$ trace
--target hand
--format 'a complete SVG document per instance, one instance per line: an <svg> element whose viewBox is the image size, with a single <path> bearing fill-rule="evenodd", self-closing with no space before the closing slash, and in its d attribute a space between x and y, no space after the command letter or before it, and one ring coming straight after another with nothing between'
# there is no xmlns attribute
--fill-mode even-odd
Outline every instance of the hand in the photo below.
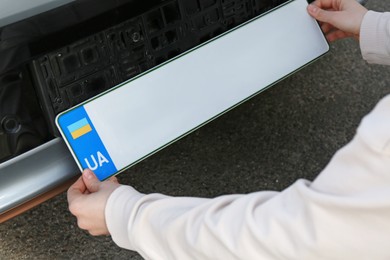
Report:
<svg viewBox="0 0 390 260"><path fill-rule="evenodd" d="M103 182L100 182L91 170L88 169L83 171L82 175L68 190L67 197L68 199L69 209L72 214L76 216L80 228L88 231L92 235L108 235L109 233L105 219L105 209L106 203L111 193L120 186L115 176Z"/></svg>
<svg viewBox="0 0 390 260"><path fill-rule="evenodd" d="M355 0L317 0L308 6L308 13L314 18L321 22L321 27L328 40L331 42L343 38L350 37L359 38L360 30L361 25L363 18L367 11L367 9L361 5Z"/></svg>

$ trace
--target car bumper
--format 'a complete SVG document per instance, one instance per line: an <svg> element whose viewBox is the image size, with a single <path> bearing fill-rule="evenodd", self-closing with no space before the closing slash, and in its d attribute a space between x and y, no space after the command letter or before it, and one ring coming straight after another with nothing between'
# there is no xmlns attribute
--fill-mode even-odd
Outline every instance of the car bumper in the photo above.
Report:
<svg viewBox="0 0 390 260"><path fill-rule="evenodd" d="M79 174L79 170L66 146L61 138L56 138L36 148L10 160L0 164L0 223L15 215L22 212L63 191L75 180Z"/></svg>

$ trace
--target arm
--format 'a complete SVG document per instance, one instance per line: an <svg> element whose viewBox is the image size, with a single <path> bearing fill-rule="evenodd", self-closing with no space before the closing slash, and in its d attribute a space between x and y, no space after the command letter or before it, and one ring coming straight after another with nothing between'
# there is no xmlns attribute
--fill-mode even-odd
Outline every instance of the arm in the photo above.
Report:
<svg viewBox="0 0 390 260"><path fill-rule="evenodd" d="M158 194L147 195L139 193L130 187L123 186L114 191L107 202L106 213L107 224L113 239L119 246L137 251L147 259L381 259L386 259L390 257L387 244L390 239L390 200L390 173L390 112L390 95L376 106L374 111L363 120L354 139L334 156L330 163L313 183L301 179L282 192L259 192L246 195L230 195L211 199L171 197Z"/></svg>

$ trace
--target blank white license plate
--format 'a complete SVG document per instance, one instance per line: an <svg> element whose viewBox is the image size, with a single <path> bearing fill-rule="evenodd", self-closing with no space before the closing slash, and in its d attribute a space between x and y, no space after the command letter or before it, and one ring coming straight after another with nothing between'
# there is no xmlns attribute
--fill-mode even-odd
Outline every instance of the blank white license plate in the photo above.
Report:
<svg viewBox="0 0 390 260"><path fill-rule="evenodd" d="M95 171L99 179L103 180L122 171L194 130L296 71L319 57L328 51L329 47L316 21L309 16L306 11L307 4L306 0L295 0L287 3L228 32L122 84L57 116L56 122L80 169L89 168Z"/></svg>

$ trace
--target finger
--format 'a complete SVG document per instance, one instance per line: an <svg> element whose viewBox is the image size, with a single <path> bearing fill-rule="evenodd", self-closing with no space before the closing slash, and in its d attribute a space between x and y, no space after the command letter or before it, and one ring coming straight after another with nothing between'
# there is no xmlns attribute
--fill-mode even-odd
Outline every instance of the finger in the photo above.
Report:
<svg viewBox="0 0 390 260"><path fill-rule="evenodd" d="M108 231L104 230L90 230L92 231L88 231L90 235L94 236L109 235L110 233Z"/></svg>
<svg viewBox="0 0 390 260"><path fill-rule="evenodd" d="M107 180L118 184L119 184L118 178L114 176L111 177Z"/></svg>
<svg viewBox="0 0 390 260"><path fill-rule="evenodd" d="M321 22L330 23L332 19L333 21L333 17L335 14L336 13L332 11L332 12L327 11L313 4L309 4L311 5L308 5L307 10L310 15L317 20Z"/></svg>
<svg viewBox="0 0 390 260"><path fill-rule="evenodd" d="M83 195L87 189L81 176L74 184L69 187L67 194L67 198L69 203L81 195Z"/></svg>
<svg viewBox="0 0 390 260"><path fill-rule="evenodd" d="M99 189L101 183L100 182L94 173L89 169L85 169L82 174L82 177L88 191L92 193L97 192Z"/></svg>
<svg viewBox="0 0 390 260"><path fill-rule="evenodd" d="M311 3L311 4L316 6L322 9L337 9L337 6L335 6L336 4L334 0L317 0Z"/></svg>
<svg viewBox="0 0 390 260"><path fill-rule="evenodd" d="M346 38L353 37L353 35L339 30L335 30L337 31L333 31L327 34L326 37L329 42L332 42L337 40Z"/></svg>
<svg viewBox="0 0 390 260"><path fill-rule="evenodd" d="M325 35L326 34L327 34L336 29L335 28L335 27L327 23L322 23L321 25L321 29Z"/></svg>

